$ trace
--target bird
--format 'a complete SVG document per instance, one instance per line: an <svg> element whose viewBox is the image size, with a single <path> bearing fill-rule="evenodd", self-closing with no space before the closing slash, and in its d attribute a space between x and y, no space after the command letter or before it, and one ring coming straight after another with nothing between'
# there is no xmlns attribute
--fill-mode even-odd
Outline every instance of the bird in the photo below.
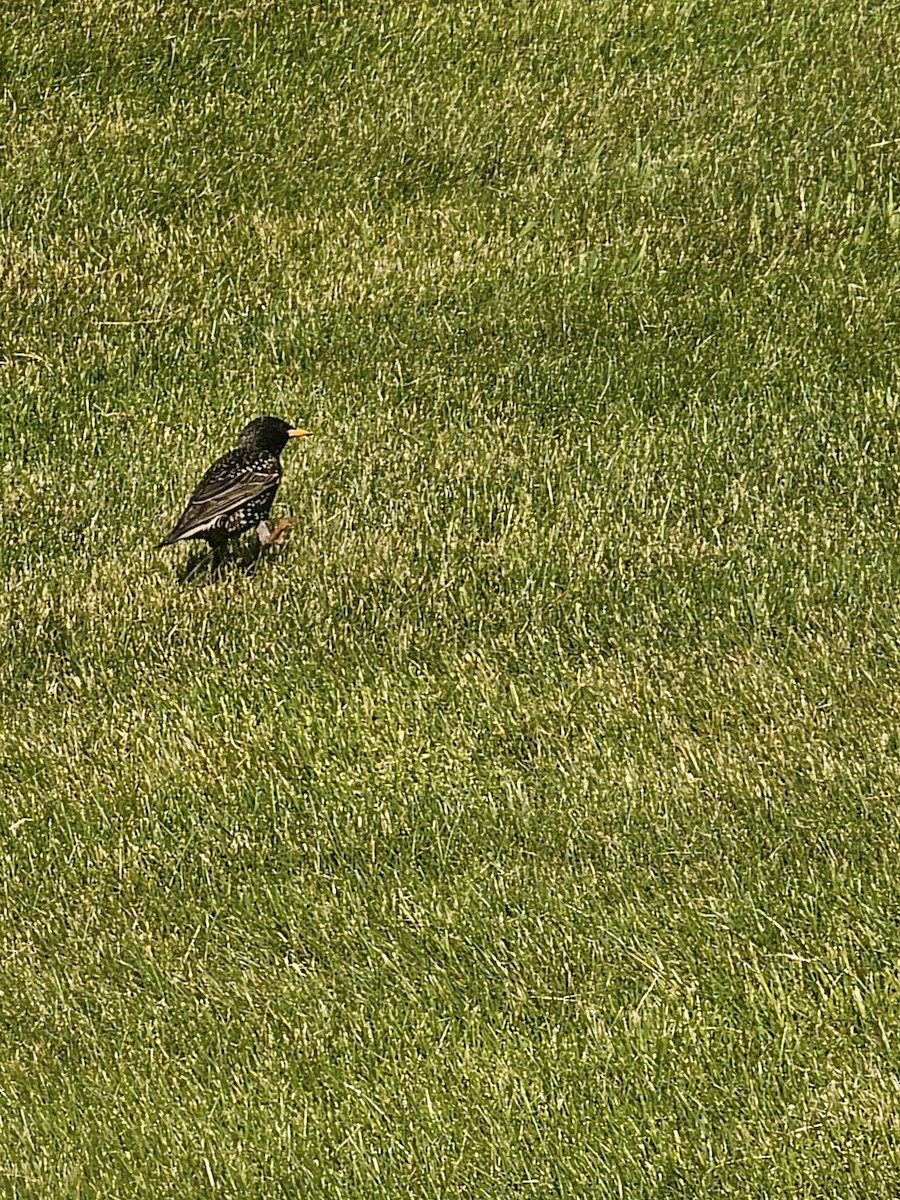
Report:
<svg viewBox="0 0 900 1200"><path fill-rule="evenodd" d="M290 438L308 436L308 431L274 416L261 416L249 422L240 434L236 446L217 459L201 478L184 511L170 533L157 545L157 549L185 540L203 539L208 543L216 558L220 557L227 540L255 528L263 546L279 540L279 530L272 536L266 522L282 476L280 455Z"/></svg>

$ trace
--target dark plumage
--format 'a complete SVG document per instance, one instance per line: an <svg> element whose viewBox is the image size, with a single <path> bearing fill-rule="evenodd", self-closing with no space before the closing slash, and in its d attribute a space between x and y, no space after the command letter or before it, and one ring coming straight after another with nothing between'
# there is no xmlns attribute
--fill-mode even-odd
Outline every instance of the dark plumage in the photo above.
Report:
<svg viewBox="0 0 900 1200"><path fill-rule="evenodd" d="M266 544L272 539L265 524L281 479L280 455L290 437L305 436L307 431L295 428L279 418L264 416L251 421L243 430L236 446L216 461L201 478L184 512L169 535L159 544L158 548L183 540L203 538L219 553L227 540L253 528L258 529L261 543Z"/></svg>

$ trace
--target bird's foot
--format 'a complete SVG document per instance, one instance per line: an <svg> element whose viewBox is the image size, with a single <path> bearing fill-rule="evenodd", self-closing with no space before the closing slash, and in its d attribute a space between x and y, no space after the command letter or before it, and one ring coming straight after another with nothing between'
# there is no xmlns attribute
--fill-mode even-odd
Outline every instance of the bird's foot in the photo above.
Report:
<svg viewBox="0 0 900 1200"><path fill-rule="evenodd" d="M298 523L294 518L279 518L276 522L270 536L270 544L279 547L283 546L286 542L288 536Z"/></svg>
<svg viewBox="0 0 900 1200"><path fill-rule="evenodd" d="M276 522L274 528L270 531L266 522L262 520L256 528L260 543L263 547L270 546L282 547L288 534L298 522L292 518L279 518Z"/></svg>

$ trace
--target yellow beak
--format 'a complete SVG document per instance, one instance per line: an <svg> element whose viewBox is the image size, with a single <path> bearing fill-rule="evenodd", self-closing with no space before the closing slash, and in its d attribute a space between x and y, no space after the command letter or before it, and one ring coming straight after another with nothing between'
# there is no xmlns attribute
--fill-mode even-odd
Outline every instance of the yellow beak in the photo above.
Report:
<svg viewBox="0 0 900 1200"><path fill-rule="evenodd" d="M289 430L288 437L298 437L309 436L309 431L299 428Z"/></svg>

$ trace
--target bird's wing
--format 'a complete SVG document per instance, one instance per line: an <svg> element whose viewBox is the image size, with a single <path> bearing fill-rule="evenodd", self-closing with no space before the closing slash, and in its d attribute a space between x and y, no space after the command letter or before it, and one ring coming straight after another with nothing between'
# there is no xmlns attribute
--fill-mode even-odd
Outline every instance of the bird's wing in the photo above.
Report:
<svg viewBox="0 0 900 1200"><path fill-rule="evenodd" d="M278 485L281 473L279 461L274 455L263 453L248 459L245 455L231 451L215 462L201 479L184 512L167 539L168 543L200 535L246 503Z"/></svg>

